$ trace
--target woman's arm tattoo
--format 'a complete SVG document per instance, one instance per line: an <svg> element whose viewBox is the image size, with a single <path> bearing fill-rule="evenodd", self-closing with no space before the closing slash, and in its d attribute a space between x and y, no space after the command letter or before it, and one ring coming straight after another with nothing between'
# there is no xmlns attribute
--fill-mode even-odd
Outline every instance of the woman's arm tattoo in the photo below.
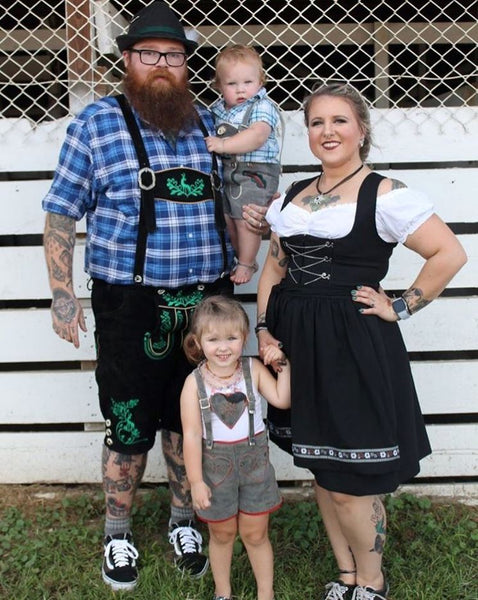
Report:
<svg viewBox="0 0 478 600"><path fill-rule="evenodd" d="M276 259L277 259L280 267L284 267L287 265L288 261L288 257L286 256L281 259L279 258L280 248L280 247L276 240L271 240L271 256Z"/></svg>
<svg viewBox="0 0 478 600"><path fill-rule="evenodd" d="M411 288L404 292L402 296L406 302L409 308L410 314L414 314L429 304L432 301L425 298L421 289L417 288Z"/></svg>

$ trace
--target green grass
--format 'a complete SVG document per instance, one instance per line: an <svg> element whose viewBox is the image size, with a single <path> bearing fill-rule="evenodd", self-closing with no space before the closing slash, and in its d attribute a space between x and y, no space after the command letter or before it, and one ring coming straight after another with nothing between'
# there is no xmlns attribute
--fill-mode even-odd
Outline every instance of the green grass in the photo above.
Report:
<svg viewBox="0 0 478 600"><path fill-rule="evenodd" d="M100 573L103 518L103 502L101 492L95 488L62 496L56 486L54 497L45 499L27 491L24 495L2 493L0 501L0 597L10 600L93 600L131 598L138 600L212 600L213 584L210 572L202 580L190 580L179 575L172 563L173 555L166 538L166 527L169 510L167 489L141 491L134 517L135 538L141 554L141 576L134 594L113 594L102 582ZM391 600L478 600L478 516L476 508L457 504L439 504L408 494L385 498L389 520L389 535L385 556L385 566L392 585ZM313 500L286 503L271 519L271 537L275 551L276 579L276 600L320 600L322 587L335 573L333 559L319 515ZM254 579L244 550L239 540L236 544L233 568L234 595L240 600L254 600ZM0 493L10 487L1 486Z"/></svg>

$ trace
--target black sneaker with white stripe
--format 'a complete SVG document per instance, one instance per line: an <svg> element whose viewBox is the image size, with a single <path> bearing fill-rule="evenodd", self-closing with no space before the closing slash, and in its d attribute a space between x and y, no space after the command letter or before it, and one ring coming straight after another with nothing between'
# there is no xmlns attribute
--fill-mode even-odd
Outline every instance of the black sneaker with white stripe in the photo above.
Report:
<svg viewBox="0 0 478 600"><path fill-rule="evenodd" d="M131 590L136 586L138 577L136 562L138 558L138 552L133 543L132 535L129 533L120 533L122 534L109 535L105 537L104 544L104 557L102 571L103 581L111 587L113 591Z"/></svg>
<svg viewBox="0 0 478 600"><path fill-rule="evenodd" d="M176 523L171 523L169 531L169 541L173 546L176 554L175 563L178 569L194 578L198 578L204 575L208 568L209 562L206 556L202 552L202 537L195 527L193 521L189 520L182 520Z"/></svg>

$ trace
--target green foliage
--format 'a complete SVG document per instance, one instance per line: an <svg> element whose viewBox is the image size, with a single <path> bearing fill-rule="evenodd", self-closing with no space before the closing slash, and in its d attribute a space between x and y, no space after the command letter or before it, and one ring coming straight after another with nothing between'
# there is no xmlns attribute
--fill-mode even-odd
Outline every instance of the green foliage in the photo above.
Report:
<svg viewBox="0 0 478 600"><path fill-rule="evenodd" d="M58 493L50 500L5 504L0 497L0 598L7 600L107 600L127 598L138 600L211 600L214 582L210 573L200 580L189 580L174 569L173 552L167 541L167 523L169 515L169 494L166 488L141 490L134 511L134 530L141 557L140 581L134 594L114 594L102 583L100 571L102 558L103 498L100 492L69 494L62 499ZM393 600L478 600L478 517L476 508L453 504L434 503L430 499L403 494L385 498L388 520L388 536L385 554L385 567L391 583ZM320 516L313 501L305 500L298 502L288 502L271 517L270 534L275 553L276 598L282 600L321 598L324 584L336 575L334 560ZM254 579L243 544L239 539L235 542L232 575L235 596L241 600L256 599Z"/></svg>

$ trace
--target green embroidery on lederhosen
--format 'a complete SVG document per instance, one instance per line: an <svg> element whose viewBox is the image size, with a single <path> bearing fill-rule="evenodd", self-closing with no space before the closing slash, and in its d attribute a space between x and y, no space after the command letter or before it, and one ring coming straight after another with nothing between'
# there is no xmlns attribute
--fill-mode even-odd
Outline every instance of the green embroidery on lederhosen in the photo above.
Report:
<svg viewBox="0 0 478 600"><path fill-rule="evenodd" d="M182 346L184 335L189 326L189 320L194 309L204 296L204 290L195 290L187 295L180 291L176 294L165 292L162 296L162 300L165 305L158 306L160 310L159 317L159 323L154 333L146 332L144 336L144 350L147 356L152 359L157 360L163 359L170 353L176 342Z"/></svg>
<svg viewBox="0 0 478 600"><path fill-rule="evenodd" d="M140 442L147 441L147 438L140 438L140 431L134 422L132 411L132 409L138 405L140 399L132 399L122 402L111 399L113 414L119 419L115 429L118 440L125 445L131 445Z"/></svg>
<svg viewBox="0 0 478 600"><path fill-rule="evenodd" d="M201 196L204 189L204 181L201 179L196 179L192 184L188 184L186 180L186 173L182 173L179 184L175 178L168 178L166 184L166 185L172 195L187 197L194 196Z"/></svg>

